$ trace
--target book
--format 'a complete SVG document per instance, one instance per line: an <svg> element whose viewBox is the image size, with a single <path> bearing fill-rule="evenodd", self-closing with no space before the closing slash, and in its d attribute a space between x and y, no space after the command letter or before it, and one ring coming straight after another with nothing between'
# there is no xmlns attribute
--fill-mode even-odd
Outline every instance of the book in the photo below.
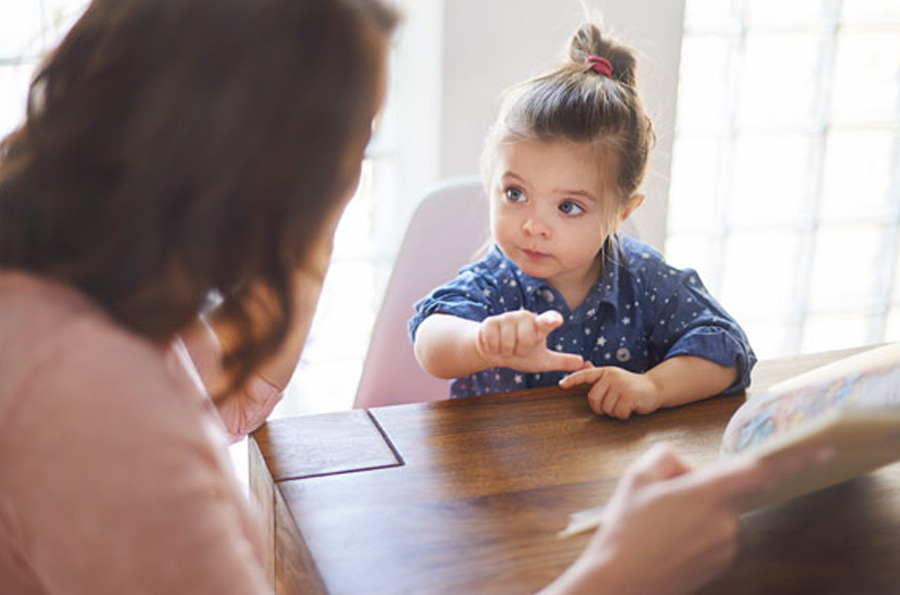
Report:
<svg viewBox="0 0 900 595"><path fill-rule="evenodd" d="M721 458L741 454L763 459L787 456L799 449L821 446L830 448L834 455L821 464L810 465L781 479L762 495L747 504L745 512L780 503L868 473L900 459L900 343L881 346L832 362L771 386L766 391L748 398L731 417L723 433L720 450ZM602 506L572 514L568 527L558 534L563 537L592 529L602 522Z"/></svg>

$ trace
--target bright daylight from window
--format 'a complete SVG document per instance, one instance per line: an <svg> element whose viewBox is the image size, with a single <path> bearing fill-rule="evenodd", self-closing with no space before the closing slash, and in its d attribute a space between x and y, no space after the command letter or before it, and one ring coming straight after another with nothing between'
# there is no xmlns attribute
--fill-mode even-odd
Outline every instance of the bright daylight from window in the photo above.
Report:
<svg viewBox="0 0 900 595"><path fill-rule="evenodd" d="M667 254L674 264L693 264L715 294L744 326L758 355L763 358L900 339L900 261L897 257L900 203L900 4L892 0L813 0L724 2L720 0L687 0L679 94L677 128L668 219Z"/></svg>

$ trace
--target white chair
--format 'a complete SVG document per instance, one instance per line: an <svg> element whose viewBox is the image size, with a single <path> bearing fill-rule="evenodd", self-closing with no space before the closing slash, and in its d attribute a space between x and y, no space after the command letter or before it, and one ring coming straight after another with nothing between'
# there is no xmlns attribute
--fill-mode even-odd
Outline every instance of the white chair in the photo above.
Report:
<svg viewBox="0 0 900 595"><path fill-rule="evenodd" d="M413 214L400 248L373 330L354 404L355 409L385 405L449 399L449 382L432 377L421 369L416 361L406 325L414 313L413 305L433 289L455 277L461 267L477 258L479 250L489 239L489 207L480 182L477 178L465 178L441 184L426 195Z"/></svg>
<svg viewBox="0 0 900 595"><path fill-rule="evenodd" d="M455 277L461 267L475 260L489 239L489 206L478 178L462 178L444 183L428 193L414 212L401 245L373 330L354 404L358 408L449 399L449 381L435 378L424 372L416 361L406 325L414 313L413 305L433 289ZM623 233L635 236L638 232L632 217L624 224Z"/></svg>

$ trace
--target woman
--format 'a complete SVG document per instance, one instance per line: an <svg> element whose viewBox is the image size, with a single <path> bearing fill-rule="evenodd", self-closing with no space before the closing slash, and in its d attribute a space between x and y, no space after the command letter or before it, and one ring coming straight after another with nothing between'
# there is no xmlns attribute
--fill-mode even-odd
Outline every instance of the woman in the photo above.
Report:
<svg viewBox="0 0 900 595"><path fill-rule="evenodd" d="M5 593L262 593L270 590L263 578L259 524L235 482L226 460L224 427L235 437L264 420L295 366L311 321L329 259L334 228L358 181L360 164L383 93L387 47L397 16L379 0L96 0L35 76L24 125L4 141L0 158L0 512L0 583ZM608 521L582 556L547 592L685 592L720 572L735 550L738 502L780 471L746 464L696 473L666 450L656 450L631 469L610 503Z"/></svg>

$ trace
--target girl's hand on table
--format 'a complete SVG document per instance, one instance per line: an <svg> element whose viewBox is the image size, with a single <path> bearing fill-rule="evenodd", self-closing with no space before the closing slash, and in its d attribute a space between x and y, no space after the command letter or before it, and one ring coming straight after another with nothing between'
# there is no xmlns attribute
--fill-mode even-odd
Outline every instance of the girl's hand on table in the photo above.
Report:
<svg viewBox="0 0 900 595"><path fill-rule="evenodd" d="M659 390L654 381L645 374L639 374L614 366L595 367L588 361L583 368L563 378L559 383L560 387L567 388L581 384L592 384L588 397L591 408L595 413L623 419L629 418L632 413L650 414L660 407Z"/></svg>

